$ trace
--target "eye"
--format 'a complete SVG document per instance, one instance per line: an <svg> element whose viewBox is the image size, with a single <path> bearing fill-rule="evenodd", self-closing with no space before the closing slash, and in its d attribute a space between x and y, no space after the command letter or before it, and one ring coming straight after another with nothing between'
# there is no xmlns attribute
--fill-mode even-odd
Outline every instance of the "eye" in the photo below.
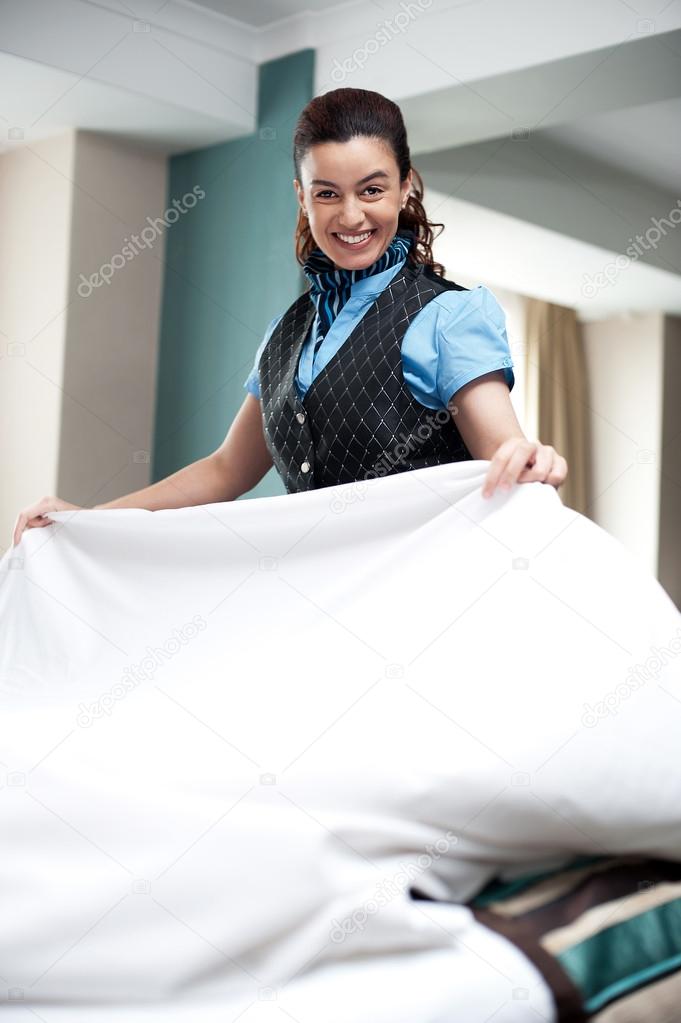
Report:
<svg viewBox="0 0 681 1023"><path fill-rule="evenodd" d="M371 192L372 197L378 194L382 194L383 190L379 187L369 185L365 190L365 192ZM336 193L331 190L327 189L317 193L315 198L321 198L323 199L336 194Z"/></svg>

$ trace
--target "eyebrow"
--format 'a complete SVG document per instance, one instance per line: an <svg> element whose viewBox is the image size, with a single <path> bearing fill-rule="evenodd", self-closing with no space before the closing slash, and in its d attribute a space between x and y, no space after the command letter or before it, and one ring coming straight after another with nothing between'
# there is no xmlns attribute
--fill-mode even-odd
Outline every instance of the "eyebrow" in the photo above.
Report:
<svg viewBox="0 0 681 1023"><path fill-rule="evenodd" d="M389 174L381 169L373 172L361 179L355 184L358 186L376 177L389 178ZM334 187L338 187L334 182L323 179L313 179L311 182L312 185L328 185Z"/></svg>

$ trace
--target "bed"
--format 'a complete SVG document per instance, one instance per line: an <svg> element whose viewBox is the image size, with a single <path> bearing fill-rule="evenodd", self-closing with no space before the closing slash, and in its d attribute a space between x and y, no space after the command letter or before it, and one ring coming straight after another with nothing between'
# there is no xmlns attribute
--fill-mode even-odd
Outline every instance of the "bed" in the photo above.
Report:
<svg viewBox="0 0 681 1023"><path fill-rule="evenodd" d="M680 953L674 869L681 859L681 793L678 737L681 726L681 615L659 583L609 533L563 505L554 487L532 482L485 500L480 493L489 462L469 461L304 493L163 511L79 510L52 513L50 527L28 531L0 562L1 829L0 836L0 972L8 1023L37 1017L50 1023L261 1021L532 1023L604 1013L631 1021L622 990L598 999L564 952L580 944L553 934L595 908L642 892L666 927L663 944L649 947L649 973L637 987L657 986L657 1005L664 1006ZM517 888L545 884L562 877L568 916L523 942L529 923ZM552 974L533 949L542 940L574 988L557 1004ZM603 864L615 871L629 864L629 888L594 896Z"/></svg>

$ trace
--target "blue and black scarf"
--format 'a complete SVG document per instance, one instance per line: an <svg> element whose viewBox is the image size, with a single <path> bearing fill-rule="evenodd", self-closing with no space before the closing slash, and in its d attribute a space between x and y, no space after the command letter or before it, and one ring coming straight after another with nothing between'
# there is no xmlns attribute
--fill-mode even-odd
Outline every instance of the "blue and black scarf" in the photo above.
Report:
<svg viewBox="0 0 681 1023"><path fill-rule="evenodd" d="M357 281L386 270L404 260L416 242L416 234L408 228L400 228L395 235L384 253L371 265L362 269L335 268L334 264L330 258L318 248L313 251L303 266L303 271L311 283L310 292L316 307L319 319L319 328L317 336L316 350L342 308L350 297L352 285Z"/></svg>

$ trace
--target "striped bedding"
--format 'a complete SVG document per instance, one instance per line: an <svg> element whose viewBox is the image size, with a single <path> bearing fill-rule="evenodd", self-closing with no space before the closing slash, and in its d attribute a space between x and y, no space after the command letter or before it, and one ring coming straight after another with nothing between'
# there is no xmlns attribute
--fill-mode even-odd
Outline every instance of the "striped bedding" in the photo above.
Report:
<svg viewBox="0 0 681 1023"><path fill-rule="evenodd" d="M681 863L632 856L579 858L561 871L529 876L511 883L491 883L470 904L477 920L510 939L534 962L552 990L560 1023L670 1023L681 1020Z"/></svg>

